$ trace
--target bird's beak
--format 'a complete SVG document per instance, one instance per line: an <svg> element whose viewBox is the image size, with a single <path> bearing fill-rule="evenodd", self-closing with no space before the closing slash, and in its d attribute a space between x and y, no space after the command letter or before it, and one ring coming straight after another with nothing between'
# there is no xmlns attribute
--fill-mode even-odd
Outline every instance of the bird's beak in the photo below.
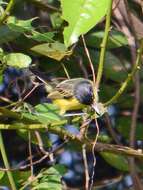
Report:
<svg viewBox="0 0 143 190"><path fill-rule="evenodd" d="M99 107L97 103L93 103L95 104L92 104L92 107L99 116L101 114L100 111Z"/></svg>

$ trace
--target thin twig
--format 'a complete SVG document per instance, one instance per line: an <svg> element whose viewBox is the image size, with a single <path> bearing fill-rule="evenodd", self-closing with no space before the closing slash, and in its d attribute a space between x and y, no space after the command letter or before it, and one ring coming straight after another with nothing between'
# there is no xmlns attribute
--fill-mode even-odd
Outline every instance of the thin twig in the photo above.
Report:
<svg viewBox="0 0 143 190"><path fill-rule="evenodd" d="M84 49L88 59L92 73L93 81L93 82L95 86L95 81L96 81L95 77L95 73L94 68L90 55L87 47L86 44L85 40L83 35L80 37L82 37L83 45L84 45Z"/></svg>
<svg viewBox="0 0 143 190"><path fill-rule="evenodd" d="M32 165L34 166L35 165L39 164L43 161L49 157L50 157L51 154L52 155L60 150L63 146L64 145L69 141L67 140L62 143L57 147L50 152L49 151L49 156L48 154L45 155L40 158L39 160L33 161ZM20 170L24 170L32 166L30 165L32 164L28 164L20 166L22 165L20 164L19 163L16 167L7 169L8 168L0 168L0 171L13 171ZM24 162L24 163L30 160L30 158L29 158L25 161ZM34 158L34 156L31 157ZM21 163L23 164L23 162Z"/></svg>
<svg viewBox="0 0 143 190"><path fill-rule="evenodd" d="M81 56L76 57L78 58L78 61L77 61L80 67L83 74L85 78L88 78L88 73L84 64L83 65L83 60Z"/></svg>
<svg viewBox="0 0 143 190"><path fill-rule="evenodd" d="M106 113L105 112L105 117L107 125L107 129L111 135L114 141L119 145L121 145L120 140L119 142L118 136L114 130L111 123L111 120L108 114Z"/></svg>
<svg viewBox="0 0 143 190"><path fill-rule="evenodd" d="M85 143L82 147L82 152L84 164L85 178L85 190L89 190L89 178L90 180L89 176L88 165L86 153L86 146Z"/></svg>
<svg viewBox="0 0 143 190"><path fill-rule="evenodd" d="M29 177L33 178L34 175L33 166L32 151L31 144L31 132L29 129L28 134L28 146L29 152L30 164L31 172L31 176Z"/></svg>
<svg viewBox="0 0 143 190"><path fill-rule="evenodd" d="M61 63L62 66L67 78L70 79L70 76L68 71L67 68L66 68L64 63Z"/></svg>
<svg viewBox="0 0 143 190"><path fill-rule="evenodd" d="M94 180L95 169L96 163L95 149L97 142L97 141L99 134L100 130L99 132L99 126L97 120L98 119L95 119L95 123L97 131L95 139L93 143L92 149L93 161L93 169L91 177L91 181L89 190L92 190L92 188Z"/></svg>
<svg viewBox="0 0 143 190"><path fill-rule="evenodd" d="M12 190L16 190L17 189L16 186L13 176L11 172L12 171L9 171L10 168L8 160L6 153L4 144L2 134L0 130L0 149L3 161L6 169L7 169L7 173L10 185Z"/></svg>

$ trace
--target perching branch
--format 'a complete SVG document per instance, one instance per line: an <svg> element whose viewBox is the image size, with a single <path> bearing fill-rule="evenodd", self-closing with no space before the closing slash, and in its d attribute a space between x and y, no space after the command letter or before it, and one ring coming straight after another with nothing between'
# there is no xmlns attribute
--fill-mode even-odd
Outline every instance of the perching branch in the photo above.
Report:
<svg viewBox="0 0 143 190"><path fill-rule="evenodd" d="M29 124L31 125L26 124L18 125L7 125L1 124L0 127L0 129L10 129L14 130L25 129L29 130L40 129L46 129L50 132L58 135L63 139L67 138L68 139L71 141L77 142L77 145L78 143L81 147L84 143L86 145L87 149L91 151L93 146L93 143L95 142L89 141L89 140L85 138L82 139L78 136L80 135L75 135L62 128L60 125L60 127L51 125L35 124ZM125 146L122 146L110 144L99 143L97 142L94 150L99 152L104 151L119 154L119 155L130 156L138 158L143 158L143 156L142 152L139 151Z"/></svg>

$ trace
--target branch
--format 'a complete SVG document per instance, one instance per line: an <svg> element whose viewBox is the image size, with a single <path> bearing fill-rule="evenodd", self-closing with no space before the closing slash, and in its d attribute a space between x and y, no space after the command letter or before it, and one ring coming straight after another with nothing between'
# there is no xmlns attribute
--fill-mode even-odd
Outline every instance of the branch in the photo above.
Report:
<svg viewBox="0 0 143 190"><path fill-rule="evenodd" d="M112 10L112 6L113 0L110 0L109 5L109 7L106 18L106 22L104 36L103 40L101 44L101 49L99 61L99 65L97 74L96 85L98 89L102 76L104 63L105 58L105 54L108 38L109 33L110 29L111 17Z"/></svg>
<svg viewBox="0 0 143 190"><path fill-rule="evenodd" d="M63 139L67 138L68 139L75 142L81 146L84 144L85 144L88 149L91 150L92 150L93 144L95 142L89 141L89 140L85 138L82 139L78 136L80 135L75 135L71 133L70 133L66 130L61 127L51 125L33 124L28 125L28 124L17 125L13 124L13 125L4 124L0 124L0 129L10 129L15 130L24 129L28 130L43 129L41 128L46 129L50 132L58 135ZM100 152L104 151L114 153L121 155L128 156L130 156L138 158L143 158L143 154L139 151L125 146L114 145L112 144L96 143L95 150L96 151Z"/></svg>

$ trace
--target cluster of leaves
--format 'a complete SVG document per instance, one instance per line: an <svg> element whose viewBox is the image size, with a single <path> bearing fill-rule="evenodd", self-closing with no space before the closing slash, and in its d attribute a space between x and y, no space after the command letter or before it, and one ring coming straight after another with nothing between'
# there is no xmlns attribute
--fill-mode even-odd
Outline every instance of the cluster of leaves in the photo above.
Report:
<svg viewBox="0 0 143 190"><path fill-rule="evenodd" d="M86 34L85 39L95 70L97 70L99 61L101 44L105 34L104 29L105 28L104 19L109 9L110 0L93 0L89 1L77 0L60 0L60 6L58 1L52 0L47 0L47 4L43 1L32 0L31 2L27 0L23 1L16 1L11 8L11 14L3 19L0 26L0 43L1 47L0 52L0 82L2 85L5 71L8 67L13 67L19 70L29 70L36 65L36 69L43 72L43 71L48 75L54 74L57 78L61 77L66 78L65 70L63 68L61 62L65 65L67 71L72 78L79 77L88 77L92 79L90 71L88 59L82 44L80 40L80 36ZM99 97L101 102L108 101L117 91L120 85L126 78L131 68L128 44L126 36L114 26L109 33L105 57L105 61L103 75L104 82L100 85ZM17 109L20 113L20 118L27 122L49 125L59 123L58 126L62 126L67 123L67 120L59 115L59 109L55 105L46 103L42 104L37 103L36 106L27 104L22 102L22 107L19 103ZM55 166L40 172L34 179L25 183L30 173L22 174L18 176L14 175L14 178L18 180L17 187L22 190L27 186L34 190L39 189L62 189L61 184L61 178L63 175L63 169L59 171L59 167ZM130 113L133 106L133 99L131 95L133 90L133 85L130 84L124 96L119 99L118 104L118 118L114 126L119 137L127 144L129 138L129 134L131 122L129 117L119 116L123 109L129 111ZM107 163L123 173L130 171L126 157L113 154L114 153L102 152L99 154ZM104 128L101 134L98 139L102 142L108 143L113 142L110 136ZM136 140L142 140L143 136L141 124L141 120L137 125L136 136ZM6 10L7 3L3 1L0 1L0 16L3 15ZM46 134L42 132L41 136L46 147L50 147L53 145L47 139ZM28 141L28 132L25 130L19 130L18 133L20 136ZM8 185L6 182L6 177L2 171L0 174L0 184L4 185ZM38 144L34 136L33 135L31 140L33 144ZM22 126L16 116L15 125ZM25 18L25 12L29 12L32 10L28 17ZM35 13L35 9L38 9L41 14ZM43 12L48 15L46 17L42 16ZM78 42L75 48L72 45ZM22 180L23 187L21 187L21 178ZM143 100L141 95L141 104ZM137 12L138 8L133 11ZM25 5L26 10L23 9ZM43 28L43 22L45 26ZM12 108L13 104L10 105Z"/></svg>

